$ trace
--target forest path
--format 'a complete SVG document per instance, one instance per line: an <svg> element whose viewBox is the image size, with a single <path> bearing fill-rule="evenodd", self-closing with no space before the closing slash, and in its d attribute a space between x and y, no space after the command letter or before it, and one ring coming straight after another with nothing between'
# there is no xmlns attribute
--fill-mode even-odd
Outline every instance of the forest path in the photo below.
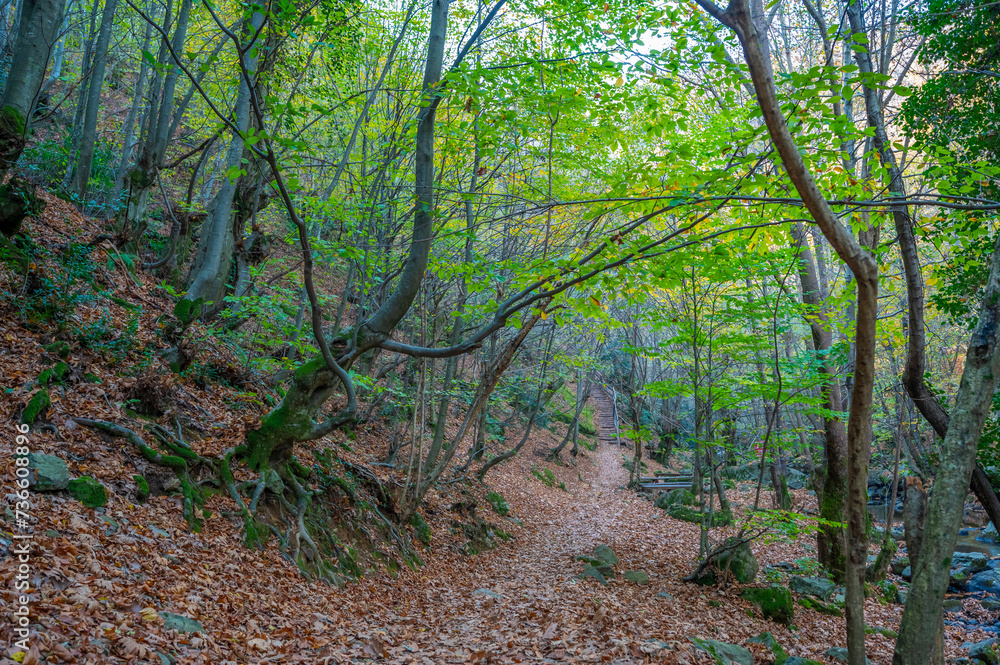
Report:
<svg viewBox="0 0 1000 665"><path fill-rule="evenodd" d="M741 642L761 629L747 618L742 602L730 597L720 608L708 606L710 591L681 581L697 553L697 530L693 525L674 521L624 487L630 474L622 465L624 447L601 441L592 453L582 449L574 468L569 461L556 468L557 486L549 488L531 475L529 466L542 455L542 445L536 445L535 454L526 451L494 478L524 524L513 541L476 556L433 561L416 575L405 575L391 593L397 600L389 612L369 616L369 631L359 630L353 636L393 662L426 663L492 662L496 663L591 662L639 663L652 662L693 662L688 635ZM573 557L590 554L601 543L611 546L619 558L618 577L605 586L592 579L576 579L584 565ZM623 580L620 572L637 569L649 573L650 583L639 585ZM609 420L610 399L596 399L598 428ZM558 488L558 480L566 482L567 491Z"/></svg>

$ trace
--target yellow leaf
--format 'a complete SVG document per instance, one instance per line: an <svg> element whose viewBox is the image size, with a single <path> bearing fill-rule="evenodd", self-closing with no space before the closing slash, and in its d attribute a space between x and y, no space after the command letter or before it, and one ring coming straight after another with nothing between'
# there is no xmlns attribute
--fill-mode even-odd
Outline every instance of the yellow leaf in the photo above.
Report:
<svg viewBox="0 0 1000 665"><path fill-rule="evenodd" d="M144 620L149 621L153 621L157 619L159 615L156 609L152 607L147 607L140 610L140 614Z"/></svg>
<svg viewBox="0 0 1000 665"><path fill-rule="evenodd" d="M622 86L623 84L623 79L622 77L618 77L615 83L616 86Z"/></svg>
<svg viewBox="0 0 1000 665"><path fill-rule="evenodd" d="M540 312L540 316L542 320L546 320L547 318L547 313L543 310L541 311Z"/></svg>
<svg viewBox="0 0 1000 665"><path fill-rule="evenodd" d="M27 653L22 651L14 654L9 657L15 661L20 663L24 661L26 654Z"/></svg>

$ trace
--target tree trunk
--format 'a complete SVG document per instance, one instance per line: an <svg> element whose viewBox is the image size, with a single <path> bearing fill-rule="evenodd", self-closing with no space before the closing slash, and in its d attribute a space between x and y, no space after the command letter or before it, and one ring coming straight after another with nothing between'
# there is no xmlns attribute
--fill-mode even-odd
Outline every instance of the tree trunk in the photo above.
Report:
<svg viewBox="0 0 1000 665"><path fill-rule="evenodd" d="M63 17L65 0L25 0L22 8L16 46L0 107L0 173L10 169L16 164L25 146L27 125L39 92L45 80L45 73L53 50L59 38L59 30Z"/></svg>
<svg viewBox="0 0 1000 665"><path fill-rule="evenodd" d="M214 200L211 214L202 226L201 235L192 263L187 292L184 298L193 302L203 298L202 312L219 310L225 294L233 259L233 249L236 238L233 221L234 202L238 188L240 178L233 178L229 175L232 171L242 169L244 160L244 135L250 126L251 90L247 79L257 75L259 48L251 48L245 57L246 73L240 76L237 98L233 112L234 123L238 131L233 134L228 150L225 164L226 174L221 187ZM260 29L264 19L263 15L255 13L248 27L247 34L252 36ZM169 110L162 107L158 125L169 126ZM254 168L253 159L246 167Z"/></svg>
<svg viewBox="0 0 1000 665"><path fill-rule="evenodd" d="M169 129L177 81L181 73L179 63L169 54L171 50L179 56L183 55L192 4L192 0L182 0L168 50L165 41L161 46L154 83L150 87L151 98L143 144L138 158L128 177L128 201L125 217L125 228L130 236L140 235L145 225L144 219L150 193L170 140ZM170 1L168 3L164 21L169 25L172 18ZM162 75L162 86L159 80Z"/></svg>
<svg viewBox="0 0 1000 665"><path fill-rule="evenodd" d="M803 303L812 310L808 317L813 343L824 380L821 387L821 397L824 409L831 413L840 411L841 402L838 372L830 356L833 343L829 317L808 241L803 226L800 222L793 225L792 234L798 244L799 272ZM828 415L823 418L825 470L822 486L817 488L819 496L820 518L835 523L843 523L847 481L847 434L842 420ZM846 570L846 543L843 529L836 527L824 527L817 532L817 552L820 563L839 581L843 581Z"/></svg>
<svg viewBox="0 0 1000 665"><path fill-rule="evenodd" d="M942 604L949 580L950 563L954 550L979 441L985 421L991 410L992 399L1000 372L1000 278L1000 238L993 250L990 274L985 287L978 321L971 337L959 388L946 434L939 450L940 458L925 523L919 563L914 567L910 593L901 622L893 659L895 665L912 665L928 663L934 651L936 629L942 618Z"/></svg>
<svg viewBox="0 0 1000 665"><path fill-rule="evenodd" d="M90 83L88 87L86 108L83 123L79 155L73 184L71 188L80 198L80 205L84 208L96 145L98 112L107 62L107 58L117 4L117 0L105 0L100 27L93 52L93 63L90 74Z"/></svg>
<svg viewBox="0 0 1000 665"><path fill-rule="evenodd" d="M867 469L870 452L870 422L876 341L878 275L876 262L833 212L804 163L777 98L770 63L764 56L761 43L767 39L757 31L751 18L747 0L732 0L725 12L708 0L697 0L709 13L736 32L741 44L761 110L772 141L781 158L782 164L808 211L843 261L852 269L857 286L856 359L847 432L848 450L848 492L847 496L848 552L846 583L846 608L847 642L850 665L865 665L864 600L864 576L867 554Z"/></svg>

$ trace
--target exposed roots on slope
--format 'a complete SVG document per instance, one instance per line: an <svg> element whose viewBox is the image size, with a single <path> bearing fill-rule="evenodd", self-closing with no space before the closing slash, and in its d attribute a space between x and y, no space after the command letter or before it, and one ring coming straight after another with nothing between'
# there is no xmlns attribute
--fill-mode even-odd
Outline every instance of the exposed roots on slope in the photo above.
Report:
<svg viewBox="0 0 1000 665"><path fill-rule="evenodd" d="M176 433L155 423L147 428L164 452L149 446L136 431L111 422L74 417L80 425L129 441L148 462L170 469L177 475L183 496L184 517L193 531L202 527L201 510L209 493L223 489L234 502L244 526L244 544L252 548L262 548L271 534L277 538L282 553L306 575L338 585L361 574L357 549L345 544L338 531L348 535L360 532L371 548L377 552L379 543L391 541L405 562L412 565L419 560L411 544L407 543L396 526L377 506L382 505L394 517L390 494L370 470L348 462L340 462L348 474L370 488L374 501L368 502L349 479L335 474L329 457L321 459L315 473L293 459L275 468L263 467L255 479L238 485L232 471L232 461L246 458L247 446L232 447L219 458L199 455L184 441L179 426ZM354 516L350 518L336 508L337 497L330 494L331 489L347 498ZM366 510L379 518L376 535L362 523ZM208 470L208 477L195 482L194 470ZM398 565L393 557L383 554L391 568ZM316 488L309 488L308 479L314 475ZM207 485L216 489L202 490Z"/></svg>

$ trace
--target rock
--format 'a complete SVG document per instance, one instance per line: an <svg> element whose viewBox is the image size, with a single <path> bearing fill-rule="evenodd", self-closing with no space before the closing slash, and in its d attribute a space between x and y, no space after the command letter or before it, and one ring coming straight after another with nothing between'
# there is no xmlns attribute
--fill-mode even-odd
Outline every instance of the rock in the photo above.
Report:
<svg viewBox="0 0 1000 665"><path fill-rule="evenodd" d="M473 591L473 595L484 596L491 599L498 600L502 599L501 594L486 588L481 588Z"/></svg>
<svg viewBox="0 0 1000 665"><path fill-rule="evenodd" d="M970 665L972 661L968 658L962 657L952 659L949 661L950 665Z"/></svg>
<svg viewBox="0 0 1000 665"><path fill-rule="evenodd" d="M1000 652L997 648L997 638L992 638L972 645L969 649L969 658L973 660L978 660L990 665L1000 665Z"/></svg>
<svg viewBox="0 0 1000 665"><path fill-rule="evenodd" d="M994 592L1000 591L1000 572L992 569L976 573L969 578L968 585L971 590L982 590Z"/></svg>
<svg viewBox="0 0 1000 665"><path fill-rule="evenodd" d="M782 646L770 632L764 632L748 640L749 644L760 644L771 650L775 657L775 664L780 665L788 660L788 654Z"/></svg>
<svg viewBox="0 0 1000 665"><path fill-rule="evenodd" d="M761 612L765 618L770 619L778 623L786 625L790 624L794 615L794 607L791 594L787 588L777 584L773 584L768 587L762 588L748 588L741 593L741 597L753 603Z"/></svg>
<svg viewBox="0 0 1000 665"><path fill-rule="evenodd" d="M896 558L891 560L890 564L890 568L894 574L900 575L903 571L910 566L910 561L908 557L902 557L900 558Z"/></svg>
<svg viewBox="0 0 1000 665"><path fill-rule="evenodd" d="M967 572L967 574L971 574L985 570L989 567L989 559L985 554L978 552L955 552L952 557L951 567L961 569Z"/></svg>
<svg viewBox="0 0 1000 665"><path fill-rule="evenodd" d="M640 651L645 654L655 654L661 651L671 649L669 644L658 639L648 639L639 647Z"/></svg>
<svg viewBox="0 0 1000 665"><path fill-rule="evenodd" d="M808 480L808 476L803 472L793 468L788 468L786 475L786 484L788 489L798 490L806 487Z"/></svg>
<svg viewBox="0 0 1000 665"><path fill-rule="evenodd" d="M665 509L673 505L680 505L693 506L697 505L697 500L694 494L688 490L679 488L674 490L661 492L656 498L655 504L658 508Z"/></svg>
<svg viewBox="0 0 1000 665"><path fill-rule="evenodd" d="M589 577L595 579L603 585L608 585L607 581L603 574L596 568L592 565L588 564L578 577L582 579Z"/></svg>
<svg viewBox="0 0 1000 665"><path fill-rule="evenodd" d="M904 579L909 580L912 578L912 571L911 566L908 566L902 570L900 574Z"/></svg>
<svg viewBox="0 0 1000 665"><path fill-rule="evenodd" d="M615 571L613 567L609 565L600 565L595 567L602 575L606 579L615 579L616 575Z"/></svg>
<svg viewBox="0 0 1000 665"><path fill-rule="evenodd" d="M28 453L28 466L29 472L28 481L33 490L38 492L59 491L66 489L69 483L69 471L66 463L60 457L39 453Z"/></svg>
<svg viewBox="0 0 1000 665"><path fill-rule="evenodd" d="M199 632L204 634L205 630L202 624L198 621L188 617L168 612L158 612L163 619L165 628L174 630L180 633L194 633Z"/></svg>
<svg viewBox="0 0 1000 665"><path fill-rule="evenodd" d="M740 583L745 584L753 582L759 570L759 565L748 542L743 542L727 550L716 558L714 562L714 568L710 566L705 569L702 575L694 580L696 584L707 585L715 585L718 571L728 569ZM723 547L729 547L738 542L734 537L730 537L723 543Z"/></svg>
<svg viewBox="0 0 1000 665"><path fill-rule="evenodd" d="M1000 609L1000 600L993 598L984 598L981 600L981 604L984 609L994 611Z"/></svg>
<svg viewBox="0 0 1000 665"><path fill-rule="evenodd" d="M643 571L626 571L622 574L624 579L637 584L646 584L649 580L649 575Z"/></svg>
<svg viewBox="0 0 1000 665"><path fill-rule="evenodd" d="M813 596L824 600L828 600L834 591L835 584L827 579L818 577L812 577L792 576L789 580L789 588L793 591L804 595Z"/></svg>
<svg viewBox="0 0 1000 665"><path fill-rule="evenodd" d="M959 530L958 535L961 536L966 536L970 535L970 533L969 529L965 528Z"/></svg>
<svg viewBox="0 0 1000 665"><path fill-rule="evenodd" d="M105 487L97 480L89 476L83 476L69 481L68 488L70 495L88 507L95 508L103 506L107 503L107 493Z"/></svg>
<svg viewBox="0 0 1000 665"><path fill-rule="evenodd" d="M842 617L843 613L841 609L832 604L827 604L815 598L807 597L799 598L798 604L802 607L816 611L822 614L831 616Z"/></svg>
<svg viewBox="0 0 1000 665"><path fill-rule="evenodd" d="M661 591L657 593L657 597L672 600L674 600L674 598L670 593Z"/></svg>
<svg viewBox="0 0 1000 665"><path fill-rule="evenodd" d="M848 662L848 649L841 647L830 647L824 654L836 660L844 662ZM866 655L865 659L866 665L870 665L870 661Z"/></svg>
<svg viewBox="0 0 1000 665"><path fill-rule="evenodd" d="M1000 539L1000 533L998 533L996 526L991 523L981 532L980 539L990 540L995 542Z"/></svg>
<svg viewBox="0 0 1000 665"><path fill-rule="evenodd" d="M61 537L61 534L57 531L51 529L47 529L45 533L45 536L51 538L57 538Z"/></svg>
<svg viewBox="0 0 1000 665"><path fill-rule="evenodd" d="M600 544L595 547L593 554L595 558L599 559L608 565L615 565L620 561L614 551L608 546L604 544Z"/></svg>
<svg viewBox="0 0 1000 665"><path fill-rule="evenodd" d="M712 655L718 665L728 665L731 663L738 665L754 665L754 661L751 652L740 646L730 644L709 639L688 638L694 643L696 647Z"/></svg>
<svg viewBox="0 0 1000 665"><path fill-rule="evenodd" d="M800 657L794 656L788 658L784 660L782 665L823 665L817 661Z"/></svg>
<svg viewBox="0 0 1000 665"><path fill-rule="evenodd" d="M897 590L895 601L896 603L901 605L905 605L907 601L909 590L907 587L900 586Z"/></svg>
<svg viewBox="0 0 1000 665"><path fill-rule="evenodd" d="M905 540L905 532L903 528L894 528L891 532L891 537L897 541L901 541Z"/></svg>
<svg viewBox="0 0 1000 665"><path fill-rule="evenodd" d="M943 610L946 612L952 612L961 611L963 606L961 600L957 598L945 598L942 603Z"/></svg>

